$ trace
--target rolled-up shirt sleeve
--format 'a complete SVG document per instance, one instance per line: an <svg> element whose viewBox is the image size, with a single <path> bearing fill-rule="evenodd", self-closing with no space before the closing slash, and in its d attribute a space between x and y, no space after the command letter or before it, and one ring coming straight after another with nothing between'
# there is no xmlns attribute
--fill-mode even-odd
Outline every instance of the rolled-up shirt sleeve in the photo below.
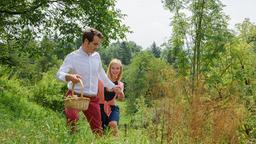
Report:
<svg viewBox="0 0 256 144"><path fill-rule="evenodd" d="M72 66L71 62L72 62L70 58L70 55L68 55L64 60L63 64L62 64L57 73L56 76L59 80L61 80L65 82L67 82L65 77L66 77L67 74L72 70Z"/></svg>
<svg viewBox="0 0 256 144"><path fill-rule="evenodd" d="M116 86L108 77L105 72L105 71L102 66L101 62L100 61L99 72L99 78L103 83L104 87L106 87L110 89L115 88L113 87L117 87Z"/></svg>

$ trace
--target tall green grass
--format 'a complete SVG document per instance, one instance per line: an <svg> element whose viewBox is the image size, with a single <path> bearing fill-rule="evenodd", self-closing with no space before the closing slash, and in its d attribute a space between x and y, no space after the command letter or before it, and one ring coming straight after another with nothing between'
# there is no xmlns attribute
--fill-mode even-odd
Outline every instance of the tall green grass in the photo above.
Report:
<svg viewBox="0 0 256 144"><path fill-rule="evenodd" d="M65 116L62 112L58 112L54 111L49 108L43 107L34 102L30 102L28 98L32 95L33 88L32 90L25 87L21 86L19 81L14 79L8 80L7 77L2 76L0 79L1 86L0 97L0 115L1 119L0 124L0 143L3 144L24 144L30 143L37 144L37 143L44 144L51 144L61 143L65 144L90 143L108 144L111 143L115 144L124 143L150 143L146 135L143 135L143 130L137 130L129 129L129 133L124 134L124 127L120 126L120 138L115 138L107 134L102 137L96 137L91 131L87 121L81 113L80 115L80 119L78 122L78 132L74 135L70 135L69 130L66 126L66 121ZM122 112L122 118L124 122L119 124L122 125L129 122L129 118ZM125 110L124 103L120 103L121 110Z"/></svg>
<svg viewBox="0 0 256 144"><path fill-rule="evenodd" d="M47 82L47 77L39 84L29 88L21 85L19 81L14 79L9 79L5 76L0 76L0 142L2 144L25 144L29 143L36 144L89 144L156 144L183 143L187 144L194 143L240 143L255 142L255 137L248 137L255 133L255 129L251 130L249 136L245 134L243 125L244 119L247 115L245 111L244 106L235 99L210 99L202 86L197 96L185 95L181 86L186 86L184 81L176 82L173 87L161 87L168 95L165 97L153 102L153 106L149 107L146 104L145 97L141 97L134 101L137 111L138 112L127 115L128 110L126 105L128 101L124 102L118 102L121 116L119 125L120 137L118 138L113 137L108 133L102 137L96 137L91 131L89 126L82 113L80 113L80 119L78 122L78 131L75 135L70 135L69 130L66 126L66 120L63 111L54 111L53 107L47 106L29 99L41 90L37 87L43 87L43 91L47 91L47 97L50 97L52 88L50 82L57 83L54 81ZM255 125L254 122L255 117L251 116L251 125ZM57 96L58 91L54 91L53 95ZM44 94L43 98L46 98Z"/></svg>

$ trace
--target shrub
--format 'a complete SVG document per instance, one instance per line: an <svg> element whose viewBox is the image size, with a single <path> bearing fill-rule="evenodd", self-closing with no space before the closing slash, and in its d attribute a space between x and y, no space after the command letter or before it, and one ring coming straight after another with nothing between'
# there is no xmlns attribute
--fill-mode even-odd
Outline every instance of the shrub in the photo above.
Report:
<svg viewBox="0 0 256 144"><path fill-rule="evenodd" d="M127 100L127 105L128 113L131 113L136 111L135 103L136 99L140 97L141 96L145 97L145 102L148 106L152 105L152 100L158 99L168 95L169 90L167 90L173 82L174 80L175 74L174 72L168 64L156 58L151 54L148 52L142 52L132 59L132 62L125 72L124 77L125 75L125 81L127 84L126 90Z"/></svg>
<svg viewBox="0 0 256 144"><path fill-rule="evenodd" d="M43 78L35 85L33 90L32 91L33 94L32 95L31 99L37 103L45 107L51 108L52 110L61 112L62 111L64 106L63 103L63 97L66 90L66 86L61 82L57 80L55 76L57 69L52 69L46 73L43 74Z"/></svg>

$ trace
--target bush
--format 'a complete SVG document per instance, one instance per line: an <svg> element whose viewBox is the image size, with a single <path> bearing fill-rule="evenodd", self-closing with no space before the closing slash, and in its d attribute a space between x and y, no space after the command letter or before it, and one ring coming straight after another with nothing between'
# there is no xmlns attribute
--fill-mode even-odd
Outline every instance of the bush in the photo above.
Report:
<svg viewBox="0 0 256 144"><path fill-rule="evenodd" d="M46 73L43 74L43 78L35 85L33 90L32 91L33 94L32 95L31 99L37 103L45 107L47 107L55 111L59 111L60 112L62 111L64 107L63 102L63 97L66 90L66 86L61 82L56 79L55 75L57 71L57 69L52 69Z"/></svg>
<svg viewBox="0 0 256 144"><path fill-rule="evenodd" d="M175 74L170 65L156 58L151 54L147 52L142 52L132 59L132 62L125 72L124 77L125 75L125 81L127 84L126 90L127 100L127 108L129 113L135 112L136 111L135 100L141 96L145 97L145 101L146 105L150 106L151 105L153 100L161 98L167 96L169 92L168 90L172 83L173 83L175 76Z"/></svg>
<svg viewBox="0 0 256 144"><path fill-rule="evenodd" d="M20 85L20 81L15 79L7 79L9 78L5 75L1 75L3 76L0 76L0 84L1 82L0 91L0 114L6 115L4 114L9 113L11 113L11 116L14 118L20 117L25 111L23 102L26 97L28 97L29 93L29 90L26 88Z"/></svg>

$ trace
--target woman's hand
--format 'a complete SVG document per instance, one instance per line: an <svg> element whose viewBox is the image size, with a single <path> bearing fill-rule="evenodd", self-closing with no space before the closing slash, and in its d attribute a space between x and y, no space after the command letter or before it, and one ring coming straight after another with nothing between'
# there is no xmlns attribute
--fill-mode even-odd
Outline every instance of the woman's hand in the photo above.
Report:
<svg viewBox="0 0 256 144"><path fill-rule="evenodd" d="M116 87L112 89L114 90L113 91L120 97L124 97L124 94L120 87Z"/></svg>
<svg viewBox="0 0 256 144"><path fill-rule="evenodd" d="M117 99L121 101L124 101L125 97L123 92L122 90L122 95L118 94L117 95Z"/></svg>

